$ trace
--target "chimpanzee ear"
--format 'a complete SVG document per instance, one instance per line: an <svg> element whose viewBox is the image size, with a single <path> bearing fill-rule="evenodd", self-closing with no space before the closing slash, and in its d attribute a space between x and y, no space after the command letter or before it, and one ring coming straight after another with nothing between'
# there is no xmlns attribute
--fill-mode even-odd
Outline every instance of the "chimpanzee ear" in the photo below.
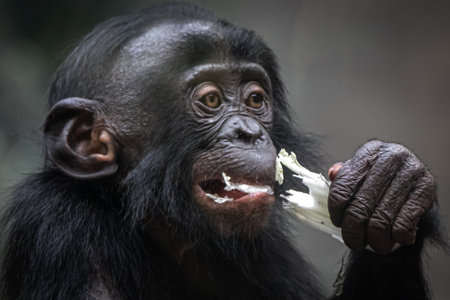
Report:
<svg viewBox="0 0 450 300"><path fill-rule="evenodd" d="M101 111L99 102L80 98L68 98L59 101L53 106L46 119L44 130L44 137L46 148L46 156L56 167L66 174L74 178L81 179L94 179L106 177L114 174L117 170L116 155L116 151L112 136L105 123L105 118Z"/></svg>

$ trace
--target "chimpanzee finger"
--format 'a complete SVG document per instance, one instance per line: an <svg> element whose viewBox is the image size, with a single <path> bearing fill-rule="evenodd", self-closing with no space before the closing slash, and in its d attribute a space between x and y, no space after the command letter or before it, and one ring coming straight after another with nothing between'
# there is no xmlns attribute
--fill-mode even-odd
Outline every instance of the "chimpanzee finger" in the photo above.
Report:
<svg viewBox="0 0 450 300"><path fill-rule="evenodd" d="M347 246L352 249L359 249L364 247L367 243L366 230L367 225L376 207L390 185L397 172L402 166L404 162L397 154L393 155L390 151L386 153L381 153L379 157L368 173L363 183L354 196L354 200L349 204L345 211L342 223L342 237Z"/></svg>
<svg viewBox="0 0 450 300"><path fill-rule="evenodd" d="M435 199L435 184L434 177L429 172L425 172L424 176L417 181L414 191L410 194L407 200L397 215L392 228L392 239L397 242L403 245L409 245L415 242L417 225L422 215L431 208Z"/></svg>
<svg viewBox="0 0 450 300"><path fill-rule="evenodd" d="M391 250L395 243L392 239L392 225L397 215L415 186L418 178L423 175L424 169L423 165L415 159L409 158L405 163L401 170L397 173L381 199L375 210L371 216L367 226L367 243L377 252L382 254L391 251Z"/></svg>
<svg viewBox="0 0 450 300"><path fill-rule="evenodd" d="M333 181L336 177L342 167L344 163L340 162L334 164L329 168L328 172L328 176L331 181Z"/></svg>
<svg viewBox="0 0 450 300"><path fill-rule="evenodd" d="M330 218L333 224L338 227L341 227L343 214L362 181L369 170L373 162L377 157L380 148L382 147L383 143L379 141L370 141L364 145L356 152L354 157L344 163L335 177L331 184L328 200L328 209L330 214Z"/></svg>

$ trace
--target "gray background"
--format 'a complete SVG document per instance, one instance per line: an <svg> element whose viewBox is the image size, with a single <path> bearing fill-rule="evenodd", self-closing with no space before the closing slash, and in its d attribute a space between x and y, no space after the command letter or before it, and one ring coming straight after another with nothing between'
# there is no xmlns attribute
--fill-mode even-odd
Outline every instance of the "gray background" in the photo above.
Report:
<svg viewBox="0 0 450 300"><path fill-rule="evenodd" d="M447 229L450 210L450 161L448 157L450 150L449 122L450 103L450 2L399 0L359 1L353 0L331 1L322 0L234 1L194 1L236 24L253 29L262 36L278 57L291 102L301 128L322 135L323 148L327 154L327 164L348 159L360 145L371 138L403 143L426 163L438 180L441 212ZM74 43L95 24L111 16L125 13L148 5L154 1L55 1L33 1L18 0L0 2L0 184L2 203L7 189L30 172L39 169L42 162L40 143L40 127L45 114L46 91L51 74ZM327 286L331 287L345 249L340 243L317 231L301 226L296 230L299 246L317 268ZM448 299L450 294L450 259L440 251L429 247L427 263L429 276L436 299Z"/></svg>

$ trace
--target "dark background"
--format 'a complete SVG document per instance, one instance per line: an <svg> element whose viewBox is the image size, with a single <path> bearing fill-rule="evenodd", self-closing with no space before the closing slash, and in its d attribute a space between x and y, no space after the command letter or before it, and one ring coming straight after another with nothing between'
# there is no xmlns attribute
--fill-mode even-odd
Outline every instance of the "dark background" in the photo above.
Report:
<svg viewBox="0 0 450 300"><path fill-rule="evenodd" d="M204 1L194 1L236 24L253 29L261 35L278 56L291 101L301 127L322 136L323 148L327 154L327 164L348 159L360 145L371 138L402 143L411 149L429 166L439 183L439 196L444 223L448 229L450 208L450 162L449 158L450 146L450 2L403 0L352 0L330 1L325 0L229 1L220 0ZM0 202L4 202L6 190L30 172L39 169L42 163L40 132L46 108L46 91L52 73L77 40L97 23L112 16L126 13L154 2L134 0L122 1L11 0L0 2L0 188ZM306 253L330 288L340 265L340 258L346 250L342 244L315 230L301 226L296 229L299 247ZM428 259L429 276L436 299L448 299L450 292L450 258L430 247Z"/></svg>

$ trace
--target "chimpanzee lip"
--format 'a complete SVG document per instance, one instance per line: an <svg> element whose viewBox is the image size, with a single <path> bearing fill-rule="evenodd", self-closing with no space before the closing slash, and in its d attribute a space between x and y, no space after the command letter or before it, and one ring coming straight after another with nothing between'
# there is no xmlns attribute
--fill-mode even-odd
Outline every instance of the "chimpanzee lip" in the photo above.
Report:
<svg viewBox="0 0 450 300"><path fill-rule="evenodd" d="M211 179L206 179L197 183L195 187L196 193L203 198L207 198L210 202L211 201L222 204L229 204L235 202L257 201L261 199L274 198L271 192L258 191L259 188L268 187L272 187L273 183L267 184L257 183L244 179L237 179L233 178L233 183L237 183L241 185L246 185L257 188L255 192L245 192L238 189L225 190L226 185L224 179L215 177ZM218 202L218 200L214 200L213 197L219 197L223 202ZM224 173L223 176L227 176Z"/></svg>

